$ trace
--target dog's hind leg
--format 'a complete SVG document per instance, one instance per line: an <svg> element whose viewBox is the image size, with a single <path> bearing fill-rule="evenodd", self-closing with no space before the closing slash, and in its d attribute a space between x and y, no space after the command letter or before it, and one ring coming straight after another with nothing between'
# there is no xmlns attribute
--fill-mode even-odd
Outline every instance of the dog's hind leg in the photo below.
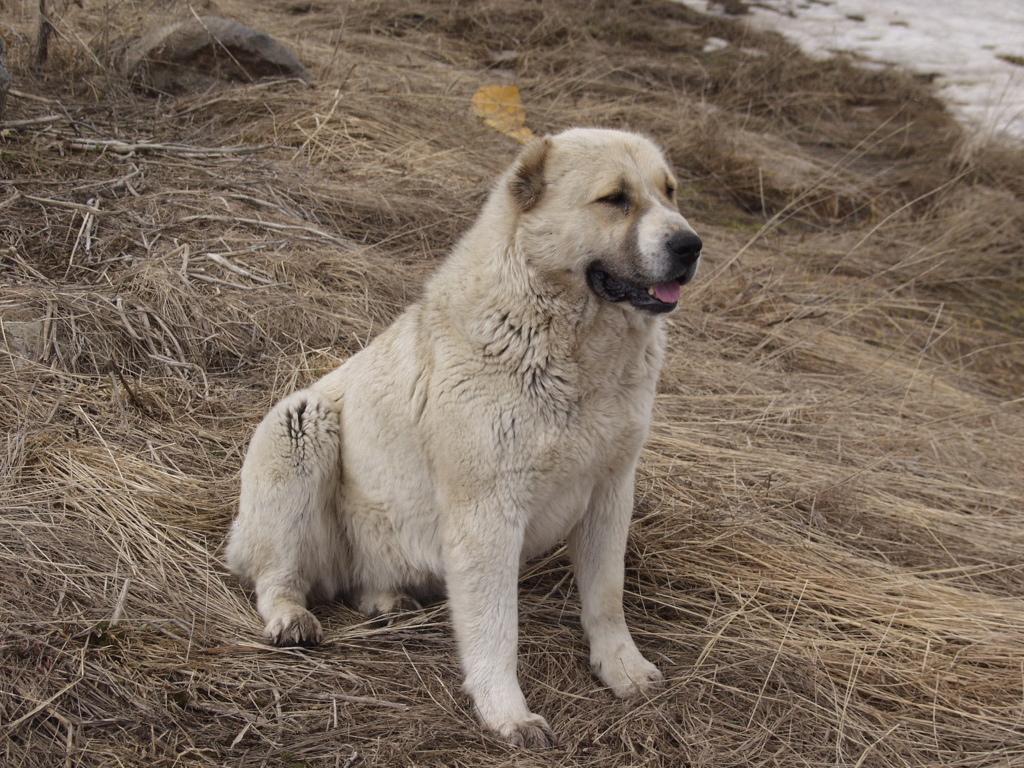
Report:
<svg viewBox="0 0 1024 768"><path fill-rule="evenodd" d="M231 570L254 585L257 595L257 608L266 625L264 635L277 645L314 644L323 638L319 622L307 608L311 593L330 595L344 586L345 552L336 509L340 445L339 414L331 402L315 392L304 390L284 398L268 413L253 435L242 470L239 514L230 532L226 559Z"/></svg>

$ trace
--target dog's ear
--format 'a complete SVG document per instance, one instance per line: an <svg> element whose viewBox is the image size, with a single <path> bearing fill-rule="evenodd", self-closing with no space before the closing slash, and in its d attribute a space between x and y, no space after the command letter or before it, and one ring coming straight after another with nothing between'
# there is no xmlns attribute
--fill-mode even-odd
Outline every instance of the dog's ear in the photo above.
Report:
<svg viewBox="0 0 1024 768"><path fill-rule="evenodd" d="M515 169L509 184L509 189L513 199L523 213L528 211L538 203L544 191L545 186L544 175L545 164L551 141L547 136L540 138L535 138L522 150L515 163Z"/></svg>

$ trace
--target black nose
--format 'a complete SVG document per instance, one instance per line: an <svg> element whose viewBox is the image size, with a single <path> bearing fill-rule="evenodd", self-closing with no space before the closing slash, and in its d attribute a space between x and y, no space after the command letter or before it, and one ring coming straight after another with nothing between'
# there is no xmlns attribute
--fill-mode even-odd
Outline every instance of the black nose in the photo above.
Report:
<svg viewBox="0 0 1024 768"><path fill-rule="evenodd" d="M700 255L702 247L702 240L694 232L687 230L679 230L670 236L666 243L666 248L674 264L681 268L686 268L693 265Z"/></svg>

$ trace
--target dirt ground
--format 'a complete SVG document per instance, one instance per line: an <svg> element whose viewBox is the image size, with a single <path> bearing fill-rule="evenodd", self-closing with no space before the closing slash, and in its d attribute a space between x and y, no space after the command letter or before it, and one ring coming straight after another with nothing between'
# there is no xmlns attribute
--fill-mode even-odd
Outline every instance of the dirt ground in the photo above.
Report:
<svg viewBox="0 0 1024 768"><path fill-rule="evenodd" d="M0 764L7 766L797 766L1010 768L1024 765L1024 160L1018 148L968 141L926 87L909 76L861 71L842 61L812 62L781 40L668 3L599 1L450 3L439 0L204 2L149 0L50 2L55 29L47 60L35 71L36 1L1 0L0 27L14 81L0 128L0 622ZM627 564L627 614L640 648L666 672L667 687L649 700L619 703L590 676L572 580L561 550L530 566L521 583L520 675L530 706L550 720L562 743L550 752L519 752L480 732L463 693L443 603L375 627L341 604L319 607L327 642L314 650L268 648L251 600L218 559L237 498L239 467L251 429L274 400L359 350L412 300L518 147L472 115L471 98L482 84L519 85L530 128L539 133L581 124L636 128L662 143L680 176L680 206L706 242L706 267L671 320L670 351L640 472ZM241 80L168 95L132 86L117 65L135 35L193 12L234 17L272 34L295 51L314 79Z"/></svg>

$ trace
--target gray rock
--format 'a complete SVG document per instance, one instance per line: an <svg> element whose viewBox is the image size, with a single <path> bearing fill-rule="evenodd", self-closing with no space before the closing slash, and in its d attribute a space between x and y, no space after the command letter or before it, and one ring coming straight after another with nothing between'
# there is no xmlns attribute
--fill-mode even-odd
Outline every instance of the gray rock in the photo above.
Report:
<svg viewBox="0 0 1024 768"><path fill-rule="evenodd" d="M43 355L48 329L45 319L37 319L20 316L16 319L8 317L0 318L0 352L33 361L40 361ZM14 314L12 310L7 310L6 315Z"/></svg>
<svg viewBox="0 0 1024 768"><path fill-rule="evenodd" d="M312 76L292 51L272 37L232 20L214 16L203 16L164 26L143 36L128 47L121 62L121 73L143 86L165 93L182 93L207 87L213 82L250 82L267 77L293 77L309 82Z"/></svg>

